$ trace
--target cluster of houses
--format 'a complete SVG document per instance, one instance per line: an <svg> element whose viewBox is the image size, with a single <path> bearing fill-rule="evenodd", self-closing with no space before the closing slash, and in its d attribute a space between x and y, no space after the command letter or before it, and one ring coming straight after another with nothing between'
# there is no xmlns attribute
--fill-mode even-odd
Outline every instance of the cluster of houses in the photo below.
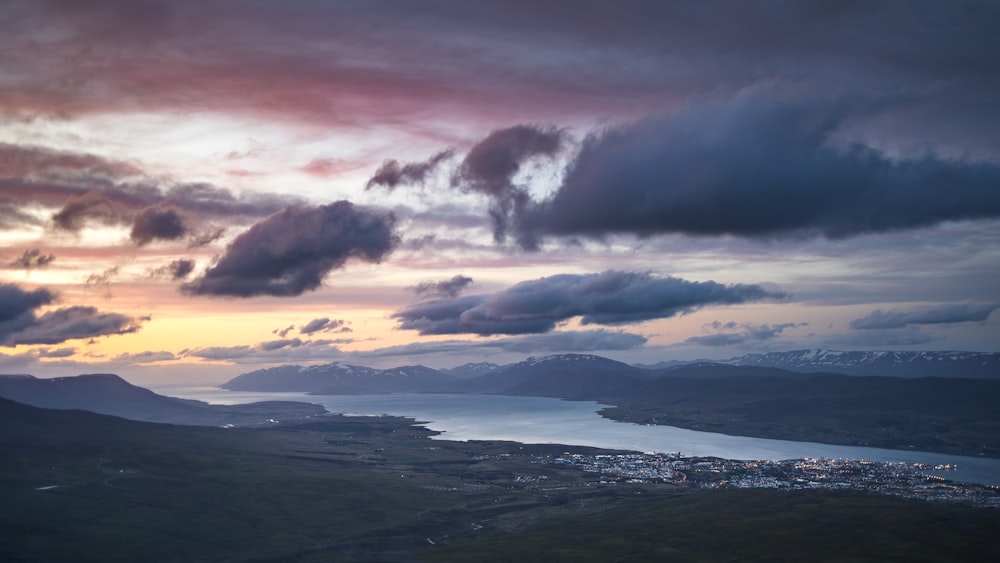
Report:
<svg viewBox="0 0 1000 563"><path fill-rule="evenodd" d="M634 483L683 483L704 488L747 488L800 489L817 488L855 490L928 500L951 501L983 506L1000 507L1000 487L957 482L929 472L947 473L951 466L929 466L918 464L826 459L819 458L790 460L735 460L683 457L678 454L641 453L621 454L566 454L540 457L535 463L571 466L599 474L597 484Z"/></svg>

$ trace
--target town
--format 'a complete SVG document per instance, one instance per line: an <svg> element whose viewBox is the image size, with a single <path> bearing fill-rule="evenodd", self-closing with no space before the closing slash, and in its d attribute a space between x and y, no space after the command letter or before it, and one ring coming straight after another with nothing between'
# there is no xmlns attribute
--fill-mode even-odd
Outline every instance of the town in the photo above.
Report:
<svg viewBox="0 0 1000 563"><path fill-rule="evenodd" d="M715 458L683 457L679 454L640 453L597 454L566 453L559 455L539 456L533 463L569 466L599 474L598 479L588 484L609 486L621 483L661 483L686 484L700 488L834 489L863 491L924 500L958 502L977 506L1000 507L1000 487L958 482L926 472L930 471L947 472L952 466L931 466L916 464L827 459L817 458L775 461L769 460L730 460ZM515 477L515 483L529 485L536 481L528 476Z"/></svg>

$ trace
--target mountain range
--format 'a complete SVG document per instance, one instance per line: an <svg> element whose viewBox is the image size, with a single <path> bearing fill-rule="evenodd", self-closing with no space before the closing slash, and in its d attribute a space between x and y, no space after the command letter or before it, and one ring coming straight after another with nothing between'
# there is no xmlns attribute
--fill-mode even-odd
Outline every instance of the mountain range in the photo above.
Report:
<svg viewBox="0 0 1000 563"><path fill-rule="evenodd" d="M1000 376L990 369L999 355L952 352L910 354L800 351L781 354L752 355L724 362L706 361L639 367L594 355L568 354L534 357L509 365L478 363L440 371L418 365L381 369L340 363L312 366L283 366L253 371L231 379L220 387L238 391L275 392L289 391L332 395L398 393L455 393L536 396L595 401L609 406L600 412L608 418L635 423L660 424L738 435L1000 457ZM324 412L321 407L299 403L261 403L225 407L166 397L131 385L115 375L95 374L71 378L39 379L29 376L0 376L0 396L45 408L80 409L141 420L191 424L226 425L265 424L269 421L312 416ZM870 373L879 368L909 377L860 376L843 373ZM825 366L829 371L802 372L809 366Z"/></svg>
<svg viewBox="0 0 1000 563"><path fill-rule="evenodd" d="M239 376L222 385L224 389L246 391L293 391L323 394L354 394L410 392L470 392L524 395L553 395L570 398L608 393L614 385L626 389L642 381L664 376L697 378L745 375L764 375L784 377L813 373L867 376L1000 379L1000 354L971 352L847 352L828 350L800 350L747 355L725 360L670 361L652 365L631 365L594 355L566 354L527 359L513 364L472 363L445 370L436 370L419 365L379 369L337 362L323 365L306 366L288 365L257 370Z"/></svg>
<svg viewBox="0 0 1000 563"><path fill-rule="evenodd" d="M646 424L661 424L736 435L1000 457L1000 377L987 369L996 359L996 354L947 353L843 353L815 351L742 357L741 361L676 363L668 366L637 367L594 355L566 354L534 358L503 366L469 365L442 372L414 366L382 370L338 363L312 367L286 366L255 371L237 377L221 386L227 389L246 391L303 391L317 394L386 393L466 393L553 397L574 400L588 400L610 405L600 413L611 419ZM887 370L910 377L862 376L834 372L839 369L853 374ZM828 371L801 372L809 366L824 366ZM970 372L981 377L959 377Z"/></svg>
<svg viewBox="0 0 1000 563"><path fill-rule="evenodd" d="M1000 354L996 353L953 351L925 352L877 351L841 351L818 349L807 349L784 352L755 353L715 362L729 365L771 367L804 373L819 372L867 376L919 377L1000 378Z"/></svg>
<svg viewBox="0 0 1000 563"><path fill-rule="evenodd" d="M387 369L379 369L337 362L329 364L312 366L288 365L262 369L243 374L221 385L225 389L239 391L284 392L304 392L320 394L363 394L370 393L447 391L459 378L444 372L421 366L406 366Z"/></svg>

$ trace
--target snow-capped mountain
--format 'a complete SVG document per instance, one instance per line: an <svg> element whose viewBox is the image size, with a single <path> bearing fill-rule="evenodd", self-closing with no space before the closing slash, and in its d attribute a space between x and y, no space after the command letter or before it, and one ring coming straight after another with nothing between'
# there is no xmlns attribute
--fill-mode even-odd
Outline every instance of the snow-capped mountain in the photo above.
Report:
<svg viewBox="0 0 1000 563"><path fill-rule="evenodd" d="M310 366L288 365L258 370L240 375L220 386L230 390L266 392L284 392L289 391L340 394L400 392L424 390L451 383L455 379L444 373L422 366L402 366L385 370L337 362L329 364Z"/></svg>
<svg viewBox="0 0 1000 563"><path fill-rule="evenodd" d="M639 370L623 363L599 356L580 354L561 354L541 357L530 357L523 361L498 368L479 377L462 382L462 388L469 392L521 395L554 396L569 398L588 398L619 393L640 382Z"/></svg>
<svg viewBox="0 0 1000 563"><path fill-rule="evenodd" d="M441 370L440 371L461 379L465 379L477 377L496 370L503 366L488 362L479 362L477 363L467 363L453 368Z"/></svg>
<svg viewBox="0 0 1000 563"><path fill-rule="evenodd" d="M817 349L751 354L717 362L730 365L772 367L800 372L824 372L857 375L874 375L904 377L929 377L1000 378L1000 354L994 353L952 351L928 352L872 351L841 351Z"/></svg>

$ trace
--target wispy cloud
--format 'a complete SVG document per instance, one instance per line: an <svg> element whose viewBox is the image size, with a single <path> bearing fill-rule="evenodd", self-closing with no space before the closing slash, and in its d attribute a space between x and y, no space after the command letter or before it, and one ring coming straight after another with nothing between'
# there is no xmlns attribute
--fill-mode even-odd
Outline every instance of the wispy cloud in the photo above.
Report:
<svg viewBox="0 0 1000 563"><path fill-rule="evenodd" d="M701 336L689 337L685 343L716 347L733 346L772 340L780 336L785 330L806 325L808 323L779 323L775 324L761 323L744 323L728 322L724 323L716 321L703 327L708 334Z"/></svg>
<svg viewBox="0 0 1000 563"><path fill-rule="evenodd" d="M588 331L559 331L539 335L506 337L480 341L456 340L421 342L395 346L383 347L368 351L347 353L350 357L362 361L373 358L408 357L452 355L472 355L484 353L499 353L503 352L527 354L612 351L632 350L641 347L647 342L647 338L639 334L622 331L613 331L599 329Z"/></svg>
<svg viewBox="0 0 1000 563"><path fill-rule="evenodd" d="M23 253L8 264L10 268L29 270L44 268L54 261L56 257L54 254L47 254L38 248L33 248L24 251Z"/></svg>
<svg viewBox="0 0 1000 563"><path fill-rule="evenodd" d="M908 310L895 309L886 311L879 309L872 312L865 316L851 321L850 326L855 329L897 329L912 325L947 324L969 322L979 322L987 320L995 309L1000 308L1000 304L948 304L927 308Z"/></svg>
<svg viewBox="0 0 1000 563"><path fill-rule="evenodd" d="M410 184L422 184L427 178L432 173L445 161L454 156L454 149L446 149L431 156L428 160L421 162L414 162L403 164L393 158L383 162L366 184L366 190L378 186L391 190L401 185Z"/></svg>

